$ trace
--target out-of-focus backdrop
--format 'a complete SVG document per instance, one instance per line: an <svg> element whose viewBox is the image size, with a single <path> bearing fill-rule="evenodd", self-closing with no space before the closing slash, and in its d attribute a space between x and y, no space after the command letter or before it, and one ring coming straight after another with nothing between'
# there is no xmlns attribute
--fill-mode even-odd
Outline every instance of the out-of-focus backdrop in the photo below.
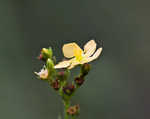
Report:
<svg viewBox="0 0 150 119"><path fill-rule="evenodd" d="M96 38L96 42L100 44L102 39L104 49L100 58L92 63L92 69L83 87L79 89L75 96L73 98L73 103L79 103L81 107L81 112L80 119L150 119L150 72L149 68L150 64L150 6L149 8L150 2L146 0L140 1L142 0L0 0L0 119L56 119L62 110L62 105L59 98L46 82L37 80L33 72L35 71L39 71L42 66L42 63L36 59L39 54L41 48L51 46L59 62L63 57L61 48L64 43L75 42L82 46L93 37Z"/></svg>

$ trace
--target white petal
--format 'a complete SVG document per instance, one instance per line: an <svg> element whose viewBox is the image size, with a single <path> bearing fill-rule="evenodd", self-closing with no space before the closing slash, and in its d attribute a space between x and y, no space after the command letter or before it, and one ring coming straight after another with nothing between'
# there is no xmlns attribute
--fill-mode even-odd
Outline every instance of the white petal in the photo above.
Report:
<svg viewBox="0 0 150 119"><path fill-rule="evenodd" d="M48 70L46 69L42 69L39 73L35 72L35 74L41 78L42 80L43 78L43 80L48 78Z"/></svg>
<svg viewBox="0 0 150 119"><path fill-rule="evenodd" d="M96 48L96 44L94 40L91 40L87 43L86 44L84 47L85 56L87 57L91 57L89 56L93 55L94 51L95 53Z"/></svg>
<svg viewBox="0 0 150 119"><path fill-rule="evenodd" d="M75 53L75 51L81 51L82 53L82 49L75 43L67 43L69 44L65 44L62 49L63 51L64 56L68 58L70 58L74 57Z"/></svg>
<svg viewBox="0 0 150 119"><path fill-rule="evenodd" d="M56 69L61 68L65 68L69 66L71 62L70 60L66 60L68 61L63 61L58 63L58 64L53 67Z"/></svg>
<svg viewBox="0 0 150 119"><path fill-rule="evenodd" d="M38 76L41 75L37 72L33 72Z"/></svg>
<svg viewBox="0 0 150 119"><path fill-rule="evenodd" d="M102 51L102 48L99 48L94 54L92 57L87 58L87 61L85 63L91 62L92 61L98 58L100 55Z"/></svg>

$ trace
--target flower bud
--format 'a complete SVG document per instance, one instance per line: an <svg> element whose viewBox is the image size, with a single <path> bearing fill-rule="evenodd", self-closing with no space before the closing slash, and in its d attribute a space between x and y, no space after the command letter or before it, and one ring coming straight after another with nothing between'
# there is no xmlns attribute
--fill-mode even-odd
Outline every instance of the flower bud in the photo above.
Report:
<svg viewBox="0 0 150 119"><path fill-rule="evenodd" d="M57 76L60 81L64 81L66 78L66 76L65 71L62 71L58 72Z"/></svg>
<svg viewBox="0 0 150 119"><path fill-rule="evenodd" d="M45 49L47 48L43 48L41 51L41 53L39 57L40 60L42 60L46 61L48 58L52 58L53 53L51 48Z"/></svg>
<svg viewBox="0 0 150 119"><path fill-rule="evenodd" d="M87 64L83 64L81 68L81 74L82 76L86 76L89 72L91 68L90 64L89 64L85 63Z"/></svg>
<svg viewBox="0 0 150 119"><path fill-rule="evenodd" d="M60 71L59 73L58 71L58 76L63 77L64 77L65 73L64 71Z"/></svg>
<svg viewBox="0 0 150 119"><path fill-rule="evenodd" d="M62 71L58 72L57 76L60 81L64 81L67 80L68 76L69 76L70 72L67 70L64 71L63 69Z"/></svg>
<svg viewBox="0 0 150 119"><path fill-rule="evenodd" d="M71 84L66 86L63 88L63 90L65 94L70 96L71 94L72 96L73 91L74 93L75 87L73 84Z"/></svg>
<svg viewBox="0 0 150 119"><path fill-rule="evenodd" d="M58 79L56 79L53 83L52 81L52 86L55 90L59 90L60 86Z"/></svg>
<svg viewBox="0 0 150 119"><path fill-rule="evenodd" d="M76 106L72 106L67 109L67 113L72 116L79 114L80 109L79 105L74 105Z"/></svg>
<svg viewBox="0 0 150 119"><path fill-rule="evenodd" d="M40 60L44 60L42 54L39 54L41 55L37 58Z"/></svg>
<svg viewBox="0 0 150 119"><path fill-rule="evenodd" d="M77 85L80 86L84 83L85 80L84 79L81 75L80 77L76 77L75 80L74 80Z"/></svg>
<svg viewBox="0 0 150 119"><path fill-rule="evenodd" d="M46 63L46 66L49 71L50 71L54 69L54 63L53 62L49 57Z"/></svg>

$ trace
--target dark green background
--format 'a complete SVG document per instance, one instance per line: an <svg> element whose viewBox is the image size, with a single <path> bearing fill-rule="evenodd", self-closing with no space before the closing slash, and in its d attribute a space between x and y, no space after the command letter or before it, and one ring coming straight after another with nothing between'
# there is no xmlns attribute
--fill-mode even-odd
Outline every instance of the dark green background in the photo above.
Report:
<svg viewBox="0 0 150 119"><path fill-rule="evenodd" d="M73 103L79 103L81 107L81 114L80 119L150 119L150 77L149 75L150 57L150 3L146 0L140 1L142 0L0 0L0 119L57 119L57 115L62 111L62 106L59 98L46 82L37 80L33 72L35 71L39 71L42 66L41 62L36 59L41 48L52 46L54 52L59 62L63 57L61 50L62 44L75 41L82 46L92 37L96 37L96 42L100 43L100 40L103 40L104 50L99 60L93 62L92 69L84 86L80 89L78 91L73 99Z"/></svg>

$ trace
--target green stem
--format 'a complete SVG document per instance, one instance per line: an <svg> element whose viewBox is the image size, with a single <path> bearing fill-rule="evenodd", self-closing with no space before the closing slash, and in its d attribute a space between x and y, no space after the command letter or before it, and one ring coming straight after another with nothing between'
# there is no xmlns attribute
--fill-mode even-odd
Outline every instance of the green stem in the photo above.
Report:
<svg viewBox="0 0 150 119"><path fill-rule="evenodd" d="M72 119L75 119L75 116L72 116Z"/></svg>
<svg viewBox="0 0 150 119"><path fill-rule="evenodd" d="M67 110L70 106L70 101L66 100L64 100L64 119L69 119L69 115L67 114Z"/></svg>

